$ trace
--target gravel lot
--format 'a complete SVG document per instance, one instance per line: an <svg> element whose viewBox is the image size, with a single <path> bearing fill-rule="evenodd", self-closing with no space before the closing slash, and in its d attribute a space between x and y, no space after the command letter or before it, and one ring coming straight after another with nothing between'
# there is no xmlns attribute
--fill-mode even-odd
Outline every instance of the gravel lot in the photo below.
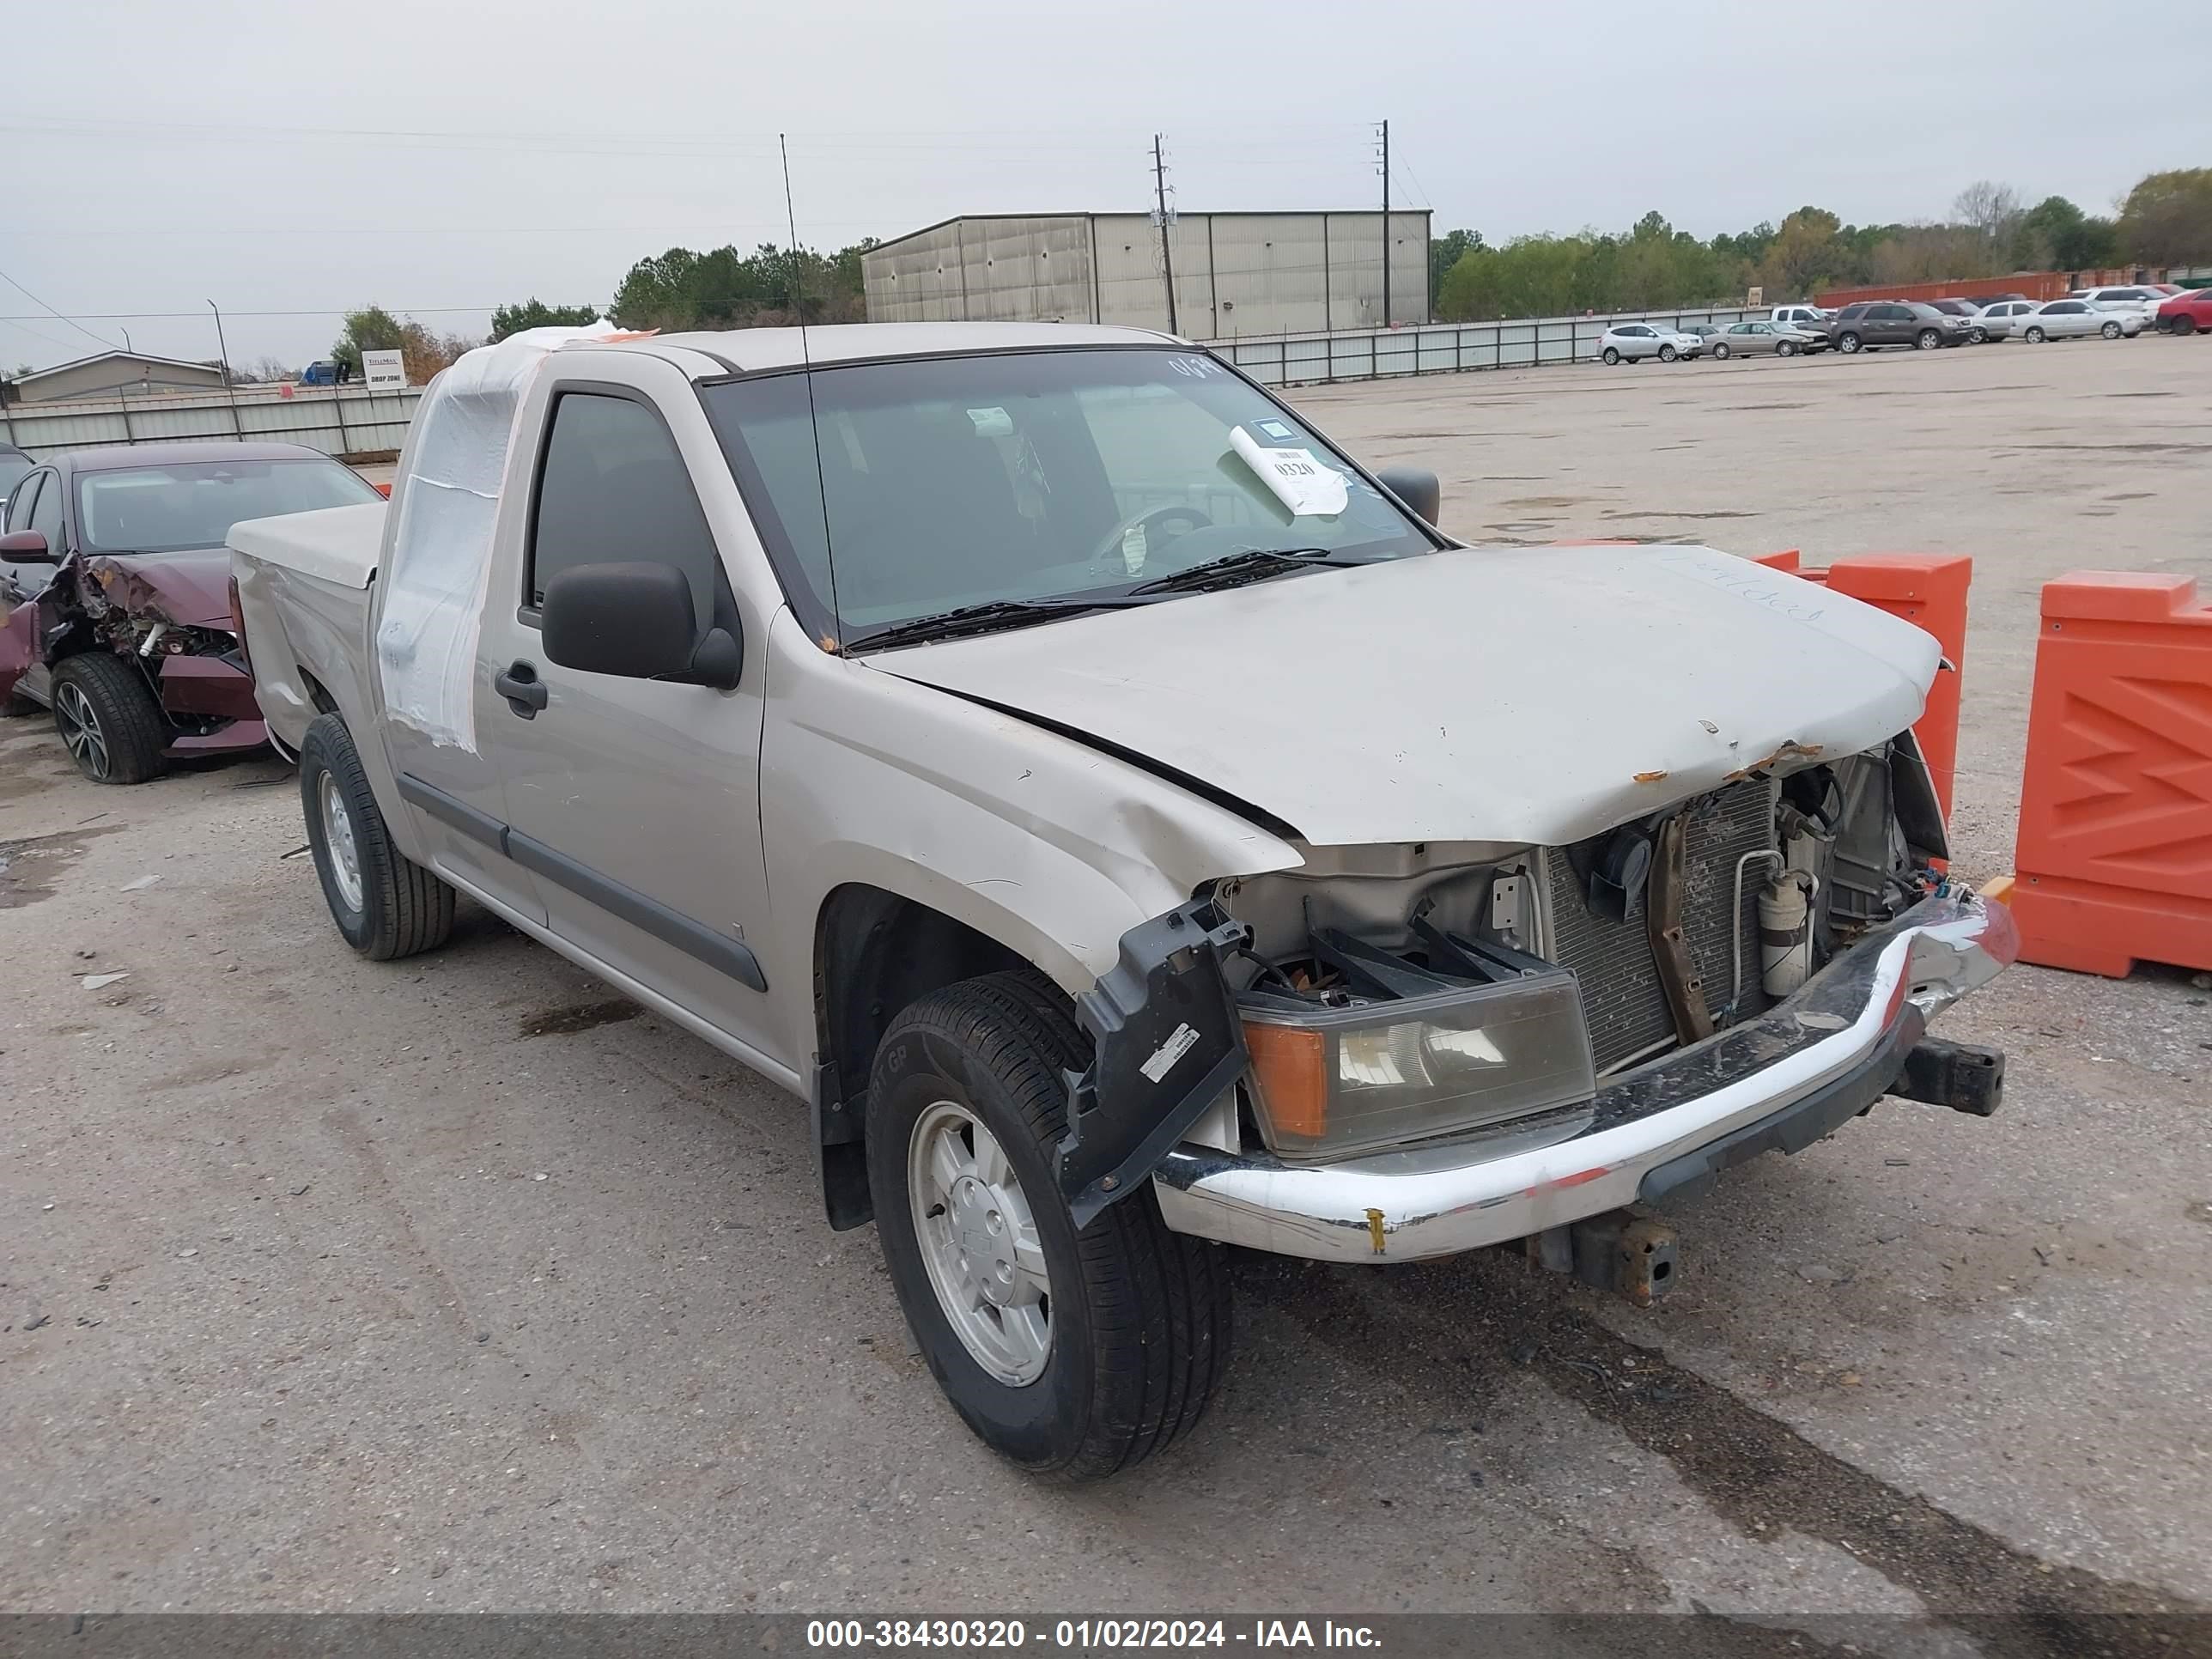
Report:
<svg viewBox="0 0 2212 1659"><path fill-rule="evenodd" d="M2212 1604L2204 1377L2212 1361L2212 996L2171 970L2116 983L2019 969L1945 1026L2012 1053L2008 1109L1988 1123L1893 1102L1797 1159L1761 1159L1682 1215L1683 1286L1649 1314L1555 1282L1501 1255L1375 1271L1240 1261L1240 1360L1206 1425L1176 1454L1099 1489L1034 1486L972 1443L909 1347L869 1231L836 1236L821 1224L801 1108L477 911L443 953L386 968L356 960L326 921L288 769L272 759L199 769L134 790L82 783L43 720L0 723L0 1607L9 1609L754 1609L889 1612L1559 1609L2030 1614L2027 1653L2076 1651L2063 1613ZM1437 467L1449 528L1477 542L1621 536L1703 541L1734 551L1959 550L1978 560L1959 789L1959 869L1971 878L2008 866L2039 581L2075 566L2185 571L2212 586L2212 345L2160 338L1832 360L1545 370L1306 390L1297 400L1368 459ZM1972 1651L1923 1630L1910 1651Z"/></svg>

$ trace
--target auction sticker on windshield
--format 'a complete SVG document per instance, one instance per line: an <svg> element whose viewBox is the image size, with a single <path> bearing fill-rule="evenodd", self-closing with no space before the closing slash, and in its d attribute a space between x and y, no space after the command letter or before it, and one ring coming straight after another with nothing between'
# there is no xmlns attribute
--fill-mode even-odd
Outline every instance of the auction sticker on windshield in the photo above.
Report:
<svg viewBox="0 0 2212 1659"><path fill-rule="evenodd" d="M1310 449L1262 444L1246 426L1231 428L1231 447L1294 515L1334 516L1343 513L1349 500L1344 474L1317 459ZM1259 424L1282 429L1279 422L1268 422Z"/></svg>

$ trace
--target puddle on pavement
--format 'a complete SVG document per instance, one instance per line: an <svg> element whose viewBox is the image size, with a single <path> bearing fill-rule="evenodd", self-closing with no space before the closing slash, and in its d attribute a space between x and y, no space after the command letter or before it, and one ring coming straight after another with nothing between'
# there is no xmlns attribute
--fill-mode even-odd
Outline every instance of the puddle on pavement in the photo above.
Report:
<svg viewBox="0 0 2212 1659"><path fill-rule="evenodd" d="M82 829L11 842L0 842L0 908L20 908L51 896L59 876L82 854L91 838L111 833L122 826L112 825L92 829Z"/></svg>
<svg viewBox="0 0 2212 1659"><path fill-rule="evenodd" d="M636 1018L647 1011L640 1005L623 999L548 1010L523 1020L519 1031L523 1037L573 1034Z"/></svg>

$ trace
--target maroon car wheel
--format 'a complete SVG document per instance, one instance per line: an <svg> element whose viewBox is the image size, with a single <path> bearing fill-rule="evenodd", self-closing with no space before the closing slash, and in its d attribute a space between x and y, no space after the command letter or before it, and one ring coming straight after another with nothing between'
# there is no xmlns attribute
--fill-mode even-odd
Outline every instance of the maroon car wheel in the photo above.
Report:
<svg viewBox="0 0 2212 1659"><path fill-rule="evenodd" d="M96 650L67 658L53 670L52 703L56 728L81 773L94 782L121 785L144 782L160 775L170 732L167 721L136 665L106 652Z"/></svg>

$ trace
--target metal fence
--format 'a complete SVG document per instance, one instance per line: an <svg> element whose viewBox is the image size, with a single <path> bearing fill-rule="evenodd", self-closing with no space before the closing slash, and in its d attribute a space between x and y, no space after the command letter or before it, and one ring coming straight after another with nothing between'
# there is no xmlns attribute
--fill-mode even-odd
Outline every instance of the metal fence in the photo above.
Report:
<svg viewBox="0 0 2212 1659"><path fill-rule="evenodd" d="M9 404L0 408L0 439L37 456L64 450L144 443L199 441L280 441L305 445L338 456L396 452L404 441L422 389L385 390L253 386L205 392L125 396L91 400Z"/></svg>
<svg viewBox="0 0 2212 1659"><path fill-rule="evenodd" d="M1605 330L1624 322L1648 322L1680 326L1698 322L1723 326L1759 313L1736 307L1423 325L1316 334L1241 337L1207 343L1212 349L1264 384L1280 386L1591 362L1598 360Z"/></svg>
<svg viewBox="0 0 2212 1659"><path fill-rule="evenodd" d="M253 387L222 392L0 406L0 439L38 456L58 450L178 441L266 441L299 443L341 456L395 451L401 447L423 389L386 390ZM1628 321L1725 325L1757 313L1724 308L1622 313L1233 338L1206 343L1265 385L1283 386L1594 362L1605 330Z"/></svg>

